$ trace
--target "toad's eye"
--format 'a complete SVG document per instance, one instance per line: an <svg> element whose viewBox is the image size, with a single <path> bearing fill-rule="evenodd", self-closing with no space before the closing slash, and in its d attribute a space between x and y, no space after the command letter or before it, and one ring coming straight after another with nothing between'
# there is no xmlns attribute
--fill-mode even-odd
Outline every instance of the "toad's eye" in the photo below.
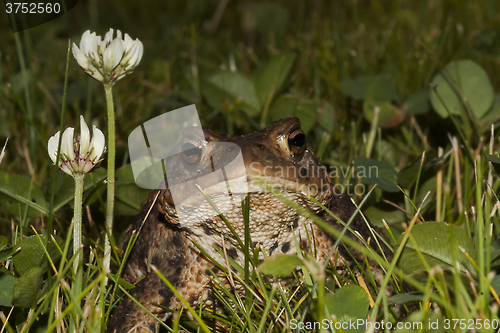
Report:
<svg viewBox="0 0 500 333"><path fill-rule="evenodd" d="M303 153L306 147L306 137L302 129L299 128L294 130L289 134L288 141L289 148L292 153L296 155L299 154Z"/></svg>
<svg viewBox="0 0 500 333"><path fill-rule="evenodd" d="M181 155L183 159L186 163L191 164L197 163L200 159L202 154L202 149L200 143L196 141L192 140L186 139L182 145L182 150Z"/></svg>

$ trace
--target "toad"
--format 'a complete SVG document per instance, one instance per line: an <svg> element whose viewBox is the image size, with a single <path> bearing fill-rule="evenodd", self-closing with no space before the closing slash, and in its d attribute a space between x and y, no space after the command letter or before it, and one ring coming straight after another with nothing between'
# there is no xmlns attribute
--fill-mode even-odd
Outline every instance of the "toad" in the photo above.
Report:
<svg viewBox="0 0 500 333"><path fill-rule="evenodd" d="M182 141L177 146L178 152L170 156L165 165L168 186L163 190L153 191L141 206L141 212L127 232L120 246L123 251L134 233L141 232L124 267L123 278L132 283L139 281L129 293L160 320L164 320L170 315L154 303L170 309L180 308L181 302L154 271L153 266L161 272L193 307L211 302L210 277L217 269L206 255L221 263L226 263L226 255L244 267L244 253L237 249L238 240L235 234L244 240L245 226L242 205L245 193L249 196L249 231L252 244L268 257L281 253L294 254L299 249L313 253L319 261L324 260L334 245L335 239L271 193L270 185L289 199L316 214L335 228L342 230L344 226L310 199L316 199L346 223L357 210L349 197L335 193L328 171L321 163L302 129L298 118L289 118L274 122L262 131L239 136L218 134L208 129L199 130L185 129ZM159 324L127 296L114 311L109 321L108 332L156 332ZM340 268L352 264L356 252L339 245L335 251L335 265ZM368 241L373 237L367 223L357 214L349 226ZM233 163L239 156L243 159L242 164ZM389 256L389 250L382 244L382 250ZM227 225L221 215L223 215L232 228Z"/></svg>

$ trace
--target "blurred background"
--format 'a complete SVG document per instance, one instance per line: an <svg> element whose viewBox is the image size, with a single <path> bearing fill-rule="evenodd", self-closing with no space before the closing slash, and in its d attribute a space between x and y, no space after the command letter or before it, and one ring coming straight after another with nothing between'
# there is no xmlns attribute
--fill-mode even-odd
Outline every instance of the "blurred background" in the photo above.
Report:
<svg viewBox="0 0 500 333"><path fill-rule="evenodd" d="M349 165L354 158L366 155L364 145L372 116L364 104L366 90L370 83L378 79L390 103L390 109L380 121L379 139L375 157L398 169L421 154L423 150L433 148L447 141L446 132L453 124L433 111L429 99L429 85L436 74L450 61L470 58L485 70L495 91L499 91L500 47L500 2L493 0L444 0L422 1L384 0L330 1L326 0L266 1L204 0L178 1L81 1L64 16L14 35L3 9L0 15L0 144L10 137L6 156L1 166L2 172L17 174L31 179L46 192L51 174L56 171L47 155L47 141L60 127L68 42L79 44L84 31L89 30L103 36L110 28L118 29L144 43L144 56L136 70L115 85L114 94L117 112L117 167L128 164L127 138L131 131L145 121L165 112L191 104L196 104L203 125L218 132L240 134L261 129L274 120L294 115L299 117L319 156L327 165ZM85 74L70 53L66 109L63 126L77 126L79 114L106 132L105 96L101 84ZM145 193L140 193L118 208L118 214L134 215ZM11 222L6 212L0 212L4 227ZM411 135L425 139L420 140L408 139ZM271 92L270 83L278 78ZM11 199L0 193L5 202Z"/></svg>

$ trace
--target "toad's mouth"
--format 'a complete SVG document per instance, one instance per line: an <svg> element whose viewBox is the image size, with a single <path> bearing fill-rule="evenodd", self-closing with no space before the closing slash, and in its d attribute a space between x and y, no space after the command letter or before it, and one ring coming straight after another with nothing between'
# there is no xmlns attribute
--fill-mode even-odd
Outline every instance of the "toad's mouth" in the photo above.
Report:
<svg viewBox="0 0 500 333"><path fill-rule="evenodd" d="M299 195L303 197L311 197L318 200L327 195L331 194L332 185L326 180L317 180L305 183L302 179L297 179L291 180L280 177L249 175L244 175L236 178L214 183L213 178L208 181L202 177L177 184L167 188L164 195L167 203L179 210L188 207L194 207L208 203L217 205L227 206L231 203L242 200L247 195L259 195L273 193L290 194Z"/></svg>
<svg viewBox="0 0 500 333"><path fill-rule="evenodd" d="M243 202L246 196L250 196L250 204L256 215L262 214L266 216L271 216L279 213L274 211L281 200L276 197L276 192L295 202L299 202L313 210L321 209L314 201L315 200L323 204L330 198L332 186L325 181L322 187L317 187L315 183L307 184L296 181L292 181L278 177L251 177L247 175L224 182L217 183L205 188L199 185L196 179L167 188L163 193L161 200L160 210L168 219L172 223L182 227L187 227L212 221L221 215L234 218L243 212Z"/></svg>

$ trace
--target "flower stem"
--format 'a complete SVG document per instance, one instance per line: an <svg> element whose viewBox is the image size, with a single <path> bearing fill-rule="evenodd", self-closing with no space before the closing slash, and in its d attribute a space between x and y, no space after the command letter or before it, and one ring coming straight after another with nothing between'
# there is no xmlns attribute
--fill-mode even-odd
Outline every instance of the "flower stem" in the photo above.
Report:
<svg viewBox="0 0 500 333"><path fill-rule="evenodd" d="M74 225L73 232L73 254L76 254L73 263L73 269L75 277L72 288L74 297L77 297L81 294L83 277L83 272L82 261L83 257L81 252L82 248L82 210L84 186L84 181L85 173L75 172L73 176L75 183L74 212L73 221ZM73 317L70 321L70 328L79 320L77 316L76 320ZM76 330L70 330L71 332Z"/></svg>
<svg viewBox="0 0 500 333"><path fill-rule="evenodd" d="M103 267L105 272L109 272L111 248L108 233L111 235L113 224L114 204L115 182L115 123L114 106L112 92L112 84L104 84L107 104L108 120L108 161L107 170L108 174L107 181L107 193L106 224L107 232L105 236L104 256ZM107 282L107 278L105 278L105 283Z"/></svg>
<svg viewBox="0 0 500 333"><path fill-rule="evenodd" d="M73 265L73 269L76 276L76 274L81 260L81 256L79 252L82 246L82 209L84 186L84 182L83 182L85 174L83 173L74 173L73 176L75 183L74 211L73 221L74 223L73 238L73 252L76 256Z"/></svg>

